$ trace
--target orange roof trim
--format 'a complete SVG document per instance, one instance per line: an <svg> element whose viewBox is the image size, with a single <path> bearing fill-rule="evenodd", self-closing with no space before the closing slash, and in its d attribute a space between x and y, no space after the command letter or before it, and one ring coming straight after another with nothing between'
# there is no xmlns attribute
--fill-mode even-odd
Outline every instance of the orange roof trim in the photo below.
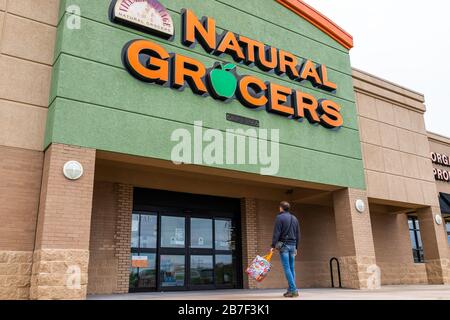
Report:
<svg viewBox="0 0 450 320"><path fill-rule="evenodd" d="M348 33L328 18L301 0L274 0L276 1L297 14L324 32L328 35L346 48L350 50L353 46L353 37Z"/></svg>

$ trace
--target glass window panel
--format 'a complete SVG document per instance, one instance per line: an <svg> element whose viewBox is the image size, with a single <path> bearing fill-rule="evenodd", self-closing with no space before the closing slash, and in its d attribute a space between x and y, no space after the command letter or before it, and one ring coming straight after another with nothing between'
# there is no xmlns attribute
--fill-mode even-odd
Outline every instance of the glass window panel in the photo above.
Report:
<svg viewBox="0 0 450 320"><path fill-rule="evenodd" d="M450 234L448 234L448 243L450 247Z"/></svg>
<svg viewBox="0 0 450 320"><path fill-rule="evenodd" d="M138 268L135 268L131 266L130 269L129 286L129 287L133 289L138 287ZM130 255L130 260L132 260L132 258L133 254Z"/></svg>
<svg viewBox="0 0 450 320"><path fill-rule="evenodd" d="M415 237L415 231L411 231L413 230L409 231L411 243L413 249L417 249L417 247Z"/></svg>
<svg viewBox="0 0 450 320"><path fill-rule="evenodd" d="M185 284L185 255L161 255L160 262L161 286L166 287L183 287Z"/></svg>
<svg viewBox="0 0 450 320"><path fill-rule="evenodd" d="M215 270L216 284L219 285L226 285L233 284L234 282L234 270L233 266L232 255L216 255Z"/></svg>
<svg viewBox="0 0 450 320"><path fill-rule="evenodd" d="M147 261L146 260L147 267L145 268L139 268L139 278L138 287L141 288L156 288L156 254L145 254L141 253L140 256L145 259L146 257Z"/></svg>
<svg viewBox="0 0 450 320"><path fill-rule="evenodd" d="M234 250L233 231L232 221L230 220L215 220L215 249L218 250Z"/></svg>
<svg viewBox="0 0 450 320"><path fill-rule="evenodd" d="M420 227L418 219L416 219L418 218L414 219L415 223L415 228L416 230L420 230Z"/></svg>
<svg viewBox="0 0 450 320"><path fill-rule="evenodd" d="M450 222L447 222L446 225L447 232L450 232Z"/></svg>
<svg viewBox="0 0 450 320"><path fill-rule="evenodd" d="M419 258L420 259L419 257L418 250L413 249L413 253L414 261L415 263L419 263L420 262Z"/></svg>
<svg viewBox="0 0 450 320"><path fill-rule="evenodd" d="M416 231L416 234L418 242L419 249L423 248L422 247L422 244L421 235L420 231Z"/></svg>
<svg viewBox="0 0 450 320"><path fill-rule="evenodd" d="M140 222L140 248L156 248L157 244L157 216L153 215L141 215Z"/></svg>
<svg viewBox="0 0 450 320"><path fill-rule="evenodd" d="M133 248L138 248L139 246L139 225L140 215L138 214L133 214L132 217L131 244L132 249Z"/></svg>
<svg viewBox="0 0 450 320"><path fill-rule="evenodd" d="M131 258L132 264L131 262L130 281L130 288L156 288L156 254L132 253Z"/></svg>
<svg viewBox="0 0 450 320"><path fill-rule="evenodd" d="M213 256L193 255L191 256L190 275L190 280L192 285L204 285L213 284Z"/></svg>
<svg viewBox="0 0 450 320"><path fill-rule="evenodd" d="M191 218L191 248L207 248L209 249L213 247L212 240L212 219L205 219Z"/></svg>
<svg viewBox="0 0 450 320"><path fill-rule="evenodd" d="M409 229L414 229L414 224L412 218L408 218L408 223Z"/></svg>
<svg viewBox="0 0 450 320"><path fill-rule="evenodd" d="M419 250L419 254L418 252L419 256L419 261L417 262L424 262L424 257L423 250Z"/></svg>
<svg viewBox="0 0 450 320"><path fill-rule="evenodd" d="M168 248L185 248L185 217L177 217L161 216L161 246Z"/></svg>

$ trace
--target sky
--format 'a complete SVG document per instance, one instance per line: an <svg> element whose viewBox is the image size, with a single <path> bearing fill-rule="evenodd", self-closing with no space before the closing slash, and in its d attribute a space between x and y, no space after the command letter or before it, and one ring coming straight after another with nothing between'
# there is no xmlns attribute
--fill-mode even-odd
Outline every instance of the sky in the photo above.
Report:
<svg viewBox="0 0 450 320"><path fill-rule="evenodd" d="M304 1L328 17L353 36L355 46L351 51L352 66L398 84L402 86L425 95L427 111L425 115L426 129L450 138L450 18L448 14L450 10L450 1L442 0L370 0L306 0Z"/></svg>

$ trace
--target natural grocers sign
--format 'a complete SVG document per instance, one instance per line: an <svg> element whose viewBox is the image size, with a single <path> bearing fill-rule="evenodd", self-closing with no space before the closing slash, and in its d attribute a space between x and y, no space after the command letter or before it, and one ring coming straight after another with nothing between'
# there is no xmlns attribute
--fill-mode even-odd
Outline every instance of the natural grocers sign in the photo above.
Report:
<svg viewBox="0 0 450 320"><path fill-rule="evenodd" d="M161 45L149 40L133 40L126 44L123 51L123 59L125 66L132 75L142 81L181 90L188 86L195 94L223 101L237 99L246 107L257 110L264 109L269 112L297 120L307 119L311 124L319 124L329 129L340 128L343 124L340 105L330 99L319 99L305 92L271 82L265 82L254 76L240 74L237 69L239 64L255 67L265 72L288 77L292 80L300 82L309 81L313 86L328 92L336 92L338 86L329 79L326 65L316 65L312 60L301 61L294 55L288 52L232 32L226 31L219 35L216 32L216 23L213 18L205 17L199 19L192 10L182 9L181 43L190 48L199 43L207 53L219 57L230 55L236 63L217 63L208 67L196 59L183 55L169 52ZM149 0L121 0L127 3L126 7L134 10L134 14L139 14L139 10L146 8L148 16ZM133 8L133 3L141 6ZM136 26L136 22L129 25Z"/></svg>

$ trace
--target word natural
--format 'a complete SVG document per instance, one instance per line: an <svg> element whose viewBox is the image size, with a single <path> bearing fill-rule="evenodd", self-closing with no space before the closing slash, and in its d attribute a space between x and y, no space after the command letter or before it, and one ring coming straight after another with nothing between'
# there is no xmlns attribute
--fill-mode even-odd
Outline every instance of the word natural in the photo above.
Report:
<svg viewBox="0 0 450 320"><path fill-rule="evenodd" d="M205 17L200 21L191 10L184 9L182 13L182 19L183 29L182 42L185 46L192 47L198 42L209 53L219 56L226 54L230 55L237 62L244 63L247 65L255 65L261 70L265 72L275 72L278 76L286 75L293 80L300 81L308 80L315 86L330 92L336 91L337 85L328 80L327 66L323 65L318 66L310 60L306 60L300 65L297 57L289 52L266 45L260 42L241 35L237 35L230 31L225 31L220 35L216 34L216 23L214 19Z"/></svg>
<svg viewBox="0 0 450 320"><path fill-rule="evenodd" d="M208 68L198 60L180 54L170 53L158 44L147 40L135 40L127 44L124 50L124 62L130 73L140 80L161 85L166 85L172 88L182 90L188 85L194 93L204 96L209 95L216 99L225 101L236 98L246 107L259 110L264 109L268 112L299 120L307 119L310 123L322 125L327 128L340 128L343 124L343 118L340 112L341 108L336 102L326 99L317 99L310 94L281 85L269 82L265 82L255 76L245 75L238 75L234 64L221 65L217 62L212 68ZM224 32L221 36L217 36L214 19L208 18L198 19L191 10L184 10L182 14L182 41L184 45L194 46L198 41L207 52L217 55L229 54L237 61L250 65L254 64L267 73L273 71L279 75L286 75L297 81L309 81L314 85L328 91L336 91L337 85L329 81L326 65L317 65L308 59L299 65L298 60L294 55L282 50L267 46L257 41L241 36L237 36L231 32Z"/></svg>

